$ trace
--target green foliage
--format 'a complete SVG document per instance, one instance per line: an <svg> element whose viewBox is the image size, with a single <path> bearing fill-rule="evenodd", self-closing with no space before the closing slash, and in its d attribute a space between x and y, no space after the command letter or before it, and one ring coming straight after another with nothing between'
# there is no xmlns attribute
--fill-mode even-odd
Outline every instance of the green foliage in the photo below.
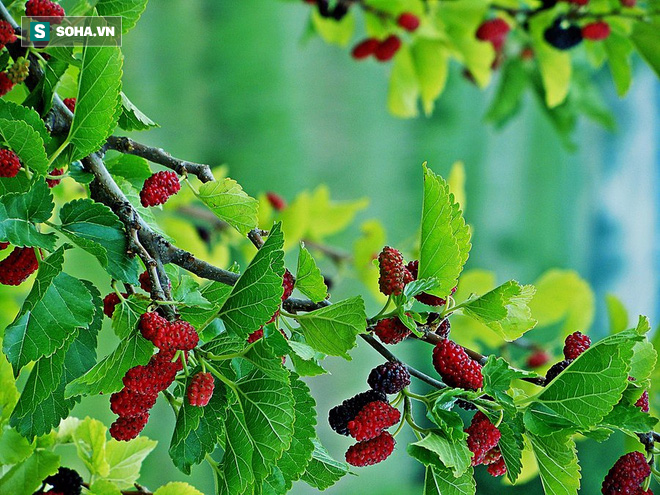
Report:
<svg viewBox="0 0 660 495"><path fill-rule="evenodd" d="M128 98L123 92L120 93L121 101L121 113L118 119L118 124L120 128L126 131L139 131L148 130L159 126L137 108Z"/></svg>
<svg viewBox="0 0 660 495"><path fill-rule="evenodd" d="M44 141L38 132L28 123L21 120L8 120L4 118L0 118L0 135L7 144L9 148L15 152L26 166L40 174L46 174L48 167L48 160L44 148Z"/></svg>
<svg viewBox="0 0 660 495"><path fill-rule="evenodd" d="M301 245L298 260L298 265L296 275L295 287L308 297L314 302L319 302L325 299L327 295L327 288L320 270L317 266L313 258L304 245Z"/></svg>
<svg viewBox="0 0 660 495"><path fill-rule="evenodd" d="M422 216L419 278L435 278L438 282L438 286L430 292L439 296L446 296L456 285L460 274L467 259L471 247L470 240L470 231L464 220L460 209L449 189L448 184L424 165L424 198Z"/></svg>
<svg viewBox="0 0 660 495"><path fill-rule="evenodd" d="M51 194L44 180L37 179L27 192L19 193L4 194L0 199L0 238L17 246L32 246L52 250L56 241L54 234L46 234L39 231L33 222L44 222L50 217L54 206Z"/></svg>
<svg viewBox="0 0 660 495"><path fill-rule="evenodd" d="M69 159L73 161L84 157L98 150L113 131L118 117L118 106L120 94L123 57L119 48L101 47L86 47L83 51L82 63L75 114L67 140L72 146Z"/></svg>
<svg viewBox="0 0 660 495"><path fill-rule="evenodd" d="M246 234L257 225L258 201L245 193L240 185L235 181L228 178L218 181L205 183L200 187L199 198L222 220L228 223L242 234Z"/></svg>

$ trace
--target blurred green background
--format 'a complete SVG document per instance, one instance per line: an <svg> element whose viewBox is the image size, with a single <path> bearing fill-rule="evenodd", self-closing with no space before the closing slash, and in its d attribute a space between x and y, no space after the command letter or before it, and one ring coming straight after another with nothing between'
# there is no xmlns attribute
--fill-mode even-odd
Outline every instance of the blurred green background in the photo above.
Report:
<svg viewBox="0 0 660 495"><path fill-rule="evenodd" d="M229 173L251 196L272 189L290 200L301 190L327 183L335 199L369 198L371 204L357 219L379 218L387 228L389 244L410 246L421 212L421 163L426 160L434 171L447 175L453 161L464 160L467 174L467 218L474 230L469 267L494 270L501 281L511 277L528 284L550 267L574 268L595 287L602 316L604 292L617 293L632 314L645 313L655 325L658 302L658 190L659 87L652 74L639 70L629 98L618 102L605 74L596 78L617 115L620 130L612 135L585 122L578 127L579 151L569 154L534 101L529 100L520 116L501 133L482 123L491 91L480 92L455 70L432 118L406 121L393 118L386 111L387 66L372 62L354 63L345 50L328 46L317 39L302 42L308 11L302 4L267 0L236 1L168 0L151 3L137 28L125 37L124 92L162 128L140 135L140 139L189 160L229 166ZM319 435L334 457L341 458L350 441L331 432L325 420L329 408L364 388L368 370L380 362L377 354L362 345L353 353L354 363L331 358L326 364L331 374L308 380L319 404ZM404 453L405 432L394 455L385 463L348 476L327 493L377 493L382 495L420 492L424 472ZM166 453L175 419L166 404L158 403L144 434L161 442L145 463L141 483L154 487L171 480L188 480L205 493L213 493L212 473L203 465L193 470L192 480L175 470ZM581 442L580 455L583 471L583 494L600 494L600 481L621 452L622 438L616 437L603 444ZM542 494L539 481L505 489L478 467L478 493ZM114 420L104 396L84 400L72 413L78 416L93 415L109 424ZM359 283L347 277L332 291L334 299L365 292ZM82 257L69 260L70 272L89 278L92 262ZM348 250L359 233L357 225L331 242ZM427 355L417 356L418 346L404 344L403 354L426 367ZM100 354L105 354L114 341L106 331ZM293 494L316 493L302 483L296 484ZM604 333L605 323L601 316L591 332ZM100 271L93 280L110 289Z"/></svg>

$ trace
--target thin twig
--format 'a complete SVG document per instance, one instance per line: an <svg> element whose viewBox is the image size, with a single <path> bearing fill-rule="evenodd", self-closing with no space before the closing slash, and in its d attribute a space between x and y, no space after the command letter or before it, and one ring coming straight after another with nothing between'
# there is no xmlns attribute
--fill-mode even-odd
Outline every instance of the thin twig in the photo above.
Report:
<svg viewBox="0 0 660 495"><path fill-rule="evenodd" d="M181 175L191 174L196 176L202 182L210 182L215 180L209 165L202 164L191 162L173 157L161 148L151 147L135 141L127 137L110 136L107 141L106 146L107 149L112 149L121 153L134 155L144 158L153 163L159 164L171 169Z"/></svg>
<svg viewBox="0 0 660 495"><path fill-rule="evenodd" d="M398 358L373 337L369 334L360 334L361 337L375 350L389 361L394 362L401 362ZM445 384L402 362L406 366L410 374L411 375L432 386L439 389L443 389L447 387Z"/></svg>

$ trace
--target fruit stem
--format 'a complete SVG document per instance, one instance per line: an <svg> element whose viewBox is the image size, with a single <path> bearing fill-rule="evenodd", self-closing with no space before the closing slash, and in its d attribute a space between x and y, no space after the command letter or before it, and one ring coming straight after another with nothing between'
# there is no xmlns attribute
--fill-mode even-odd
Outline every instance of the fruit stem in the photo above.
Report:
<svg viewBox="0 0 660 495"><path fill-rule="evenodd" d="M392 297L393 296L389 295L385 304L378 314L371 318L369 320L370 323L374 323L377 321L382 317L389 307L391 302Z"/></svg>
<svg viewBox="0 0 660 495"><path fill-rule="evenodd" d="M429 407L430 407L430 403L429 399L425 396L424 396L410 392L407 388L403 388L402 392L405 396L419 401L424 403Z"/></svg>

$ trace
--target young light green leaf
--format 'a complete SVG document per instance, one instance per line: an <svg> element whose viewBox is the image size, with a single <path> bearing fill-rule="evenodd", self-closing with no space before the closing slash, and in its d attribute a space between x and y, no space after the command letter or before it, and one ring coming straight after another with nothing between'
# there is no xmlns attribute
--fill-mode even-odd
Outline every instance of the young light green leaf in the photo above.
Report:
<svg viewBox="0 0 660 495"><path fill-rule="evenodd" d="M574 439L561 434L555 434L550 436L540 437L529 435L534 454L539 467L539 471L545 494L550 495L577 495L580 484L580 468L575 447Z"/></svg>
<svg viewBox="0 0 660 495"><path fill-rule="evenodd" d="M538 63L545 92L545 100L548 108L554 108L564 102L568 94L571 78L571 56L565 51L561 51L549 45L544 38L544 30L553 23L556 15L553 11L544 11L530 18L530 29L535 57Z"/></svg>
<svg viewBox="0 0 660 495"><path fill-rule="evenodd" d="M121 113L118 120L118 124L120 128L126 131L138 131L147 130L160 126L154 122L137 108L128 98L123 92L120 93L121 101Z"/></svg>
<svg viewBox="0 0 660 495"><path fill-rule="evenodd" d="M63 250L61 248L41 263L34 285L15 320L6 328L3 344L3 348L16 374L26 364L43 356L48 356L76 337L75 328L87 326L92 320L95 310L90 292L81 281L61 272L63 260Z"/></svg>
<svg viewBox="0 0 660 495"><path fill-rule="evenodd" d="M534 327L537 322L531 316L531 311L528 305L534 296L535 288L530 285L523 286L512 280L481 296L466 303L462 308L465 315L475 318L486 325L507 341L515 340Z"/></svg>
<svg viewBox="0 0 660 495"><path fill-rule="evenodd" d="M473 468L471 467L459 477L455 477L450 469L444 469L433 466L428 466L426 470L423 495L474 495L476 492L476 484L473 474Z"/></svg>
<svg viewBox="0 0 660 495"><path fill-rule="evenodd" d="M13 428L6 427L0 431L0 464L5 466L20 463L30 455L34 451L35 445L29 442L26 438L21 435Z"/></svg>
<svg viewBox="0 0 660 495"><path fill-rule="evenodd" d="M90 473L94 476L98 476L103 477L108 475L110 466L106 460L106 435L107 429L105 425L99 421L90 417L86 417L77 427L72 434L72 438L77 450L78 456L83 462Z"/></svg>
<svg viewBox="0 0 660 495"><path fill-rule="evenodd" d="M138 479L143 461L156 446L157 442L145 437L141 436L127 442L122 442L112 439L106 443L106 459L110 467L108 474L104 479L115 484L121 489L126 489L133 488L133 485Z"/></svg>
<svg viewBox="0 0 660 495"><path fill-rule="evenodd" d="M292 373L290 379L293 395L295 416L293 437L290 446L277 462L277 466L281 472L284 482L285 492L290 490L293 482L298 480L303 474L312 456L314 449L313 438L315 438L316 412L315 408L316 404L308 387L296 374Z"/></svg>
<svg viewBox="0 0 660 495"><path fill-rule="evenodd" d="M434 107L434 103L443 91L445 87L447 79L449 66L449 51L447 47L443 42L426 38L418 38L411 47L411 52L419 87L422 104L425 114L428 116L432 114Z"/></svg>
<svg viewBox="0 0 660 495"><path fill-rule="evenodd" d="M127 256L127 243L123 225L117 216L106 206L89 199L78 199L65 204L60 211L61 231L80 247L96 257L99 261L102 267L106 269L113 279L119 280L127 283L137 285L139 268L136 259Z"/></svg>
<svg viewBox="0 0 660 495"><path fill-rule="evenodd" d="M27 495L31 494L39 488L46 477L57 472L60 462L60 456L53 453L47 450L38 450L22 462L13 466L3 474L0 480L0 493L6 494Z"/></svg>
<svg viewBox="0 0 660 495"><path fill-rule="evenodd" d="M284 272L283 236L279 224L275 224L271 230L267 240L232 289L231 294L223 305L218 315L223 321L229 331L240 337L246 337L268 321L280 306L283 289L282 283Z"/></svg>
<svg viewBox="0 0 660 495"><path fill-rule="evenodd" d="M44 146L44 141L38 131L26 122L17 120L8 120L4 118L0 118L0 135L7 144L9 148L17 154L24 165L41 175L46 174L48 167L48 160Z"/></svg>
<svg viewBox="0 0 660 495"><path fill-rule="evenodd" d="M50 218L54 206L51 193L44 180L37 179L27 191L4 194L0 197L0 239L10 243L15 246L31 246L43 248L52 251L56 241L55 235L51 233L45 234L39 231L34 224L44 222Z"/></svg>
<svg viewBox="0 0 660 495"><path fill-rule="evenodd" d="M305 472L301 478L304 482L311 486L320 490L324 490L335 484L340 479L349 472L348 464L333 459L325 448L316 437L312 441L314 445L314 450L310 461L306 468Z"/></svg>
<svg viewBox="0 0 660 495"><path fill-rule="evenodd" d="M217 217L228 223L242 234L245 235L258 224L257 215L259 202L245 193L240 185L235 181L229 178L225 178L218 181L204 183L200 188L199 193L200 199L210 208Z"/></svg>
<svg viewBox="0 0 660 495"><path fill-rule="evenodd" d="M439 472L449 468L455 478L461 477L470 468L472 455L465 442L456 442L441 430L435 430L417 442L409 444L407 448L409 455L416 459L426 466L434 466Z"/></svg>
<svg viewBox="0 0 660 495"><path fill-rule="evenodd" d="M435 295L445 297L456 286L458 278L468 257L471 246L470 241L470 231L464 220L459 206L450 192L447 182L424 165L424 195L422 216L419 278L436 278L439 286L431 292Z"/></svg>
<svg viewBox="0 0 660 495"><path fill-rule="evenodd" d="M171 482L162 486L155 491L153 495L204 495L204 494L192 486L187 483L183 482Z"/></svg>
<svg viewBox="0 0 660 495"><path fill-rule="evenodd" d="M413 118L418 116L418 99L420 92L419 84L417 78L415 64L410 50L407 46L403 45L394 58L389 82L387 102L389 112L396 117L405 118Z"/></svg>
<svg viewBox="0 0 660 495"><path fill-rule="evenodd" d="M323 17L319 14L317 9L313 9L311 16L311 22L314 29L327 43L334 44L341 46L346 46L349 42L353 34L355 27L355 17L351 11L339 21Z"/></svg>
<svg viewBox="0 0 660 495"><path fill-rule="evenodd" d="M634 48L630 40L626 37L613 31L608 38L603 41L611 74L619 97L623 97L629 90L632 79L632 68L630 59Z"/></svg>
<svg viewBox="0 0 660 495"><path fill-rule="evenodd" d="M366 314L363 300L359 296L328 306L324 307L308 313L298 315L297 320L300 325L308 345L317 351L329 355L340 356L350 361L348 351L355 347L357 335L366 331Z"/></svg>
<svg viewBox="0 0 660 495"><path fill-rule="evenodd" d="M587 430L600 423L618 402L627 386L635 342L643 339L633 331L625 331L606 338L595 344L581 355L536 396L525 412L524 417L525 425L530 432L538 436L547 436L561 429L574 429Z"/></svg>
<svg viewBox="0 0 660 495"><path fill-rule="evenodd" d="M532 311L532 317L538 321L539 326L547 326L563 321L562 330L562 338L576 331L585 331L591 326L595 313L595 296L587 281L581 278L577 272L566 270L548 270L539 279L535 281L536 293L529 305Z"/></svg>
<svg viewBox="0 0 660 495"><path fill-rule="evenodd" d="M97 13L101 16L122 16L122 34L125 34L133 28L146 8L148 0L99 0L96 4Z"/></svg>
<svg viewBox="0 0 660 495"><path fill-rule="evenodd" d="M98 150L104 143L114 129L117 117L117 109L121 84L123 58L119 47L94 47L86 46L83 50L82 66L80 74L76 107L68 138L72 146L70 161L78 160Z"/></svg>
<svg viewBox="0 0 660 495"><path fill-rule="evenodd" d="M66 397L72 397L78 395L95 395L101 393L109 394L122 389L122 379L128 369L138 365L145 365L153 354L153 345L136 332L130 337L122 341L116 349L104 358L95 366L82 376L68 384L66 388Z"/></svg>
<svg viewBox="0 0 660 495"><path fill-rule="evenodd" d="M327 288L323 277L312 256L301 242L296 275L295 287L308 297L314 302L319 302L323 300L327 297Z"/></svg>
<svg viewBox="0 0 660 495"><path fill-rule="evenodd" d="M111 482L106 480L100 479L91 484L89 491L89 495L122 495L121 491L115 484Z"/></svg>
<svg viewBox="0 0 660 495"><path fill-rule="evenodd" d="M641 21L635 23L630 38L633 43L642 57L656 74L660 75L660 54L657 49L660 39L660 24Z"/></svg>

